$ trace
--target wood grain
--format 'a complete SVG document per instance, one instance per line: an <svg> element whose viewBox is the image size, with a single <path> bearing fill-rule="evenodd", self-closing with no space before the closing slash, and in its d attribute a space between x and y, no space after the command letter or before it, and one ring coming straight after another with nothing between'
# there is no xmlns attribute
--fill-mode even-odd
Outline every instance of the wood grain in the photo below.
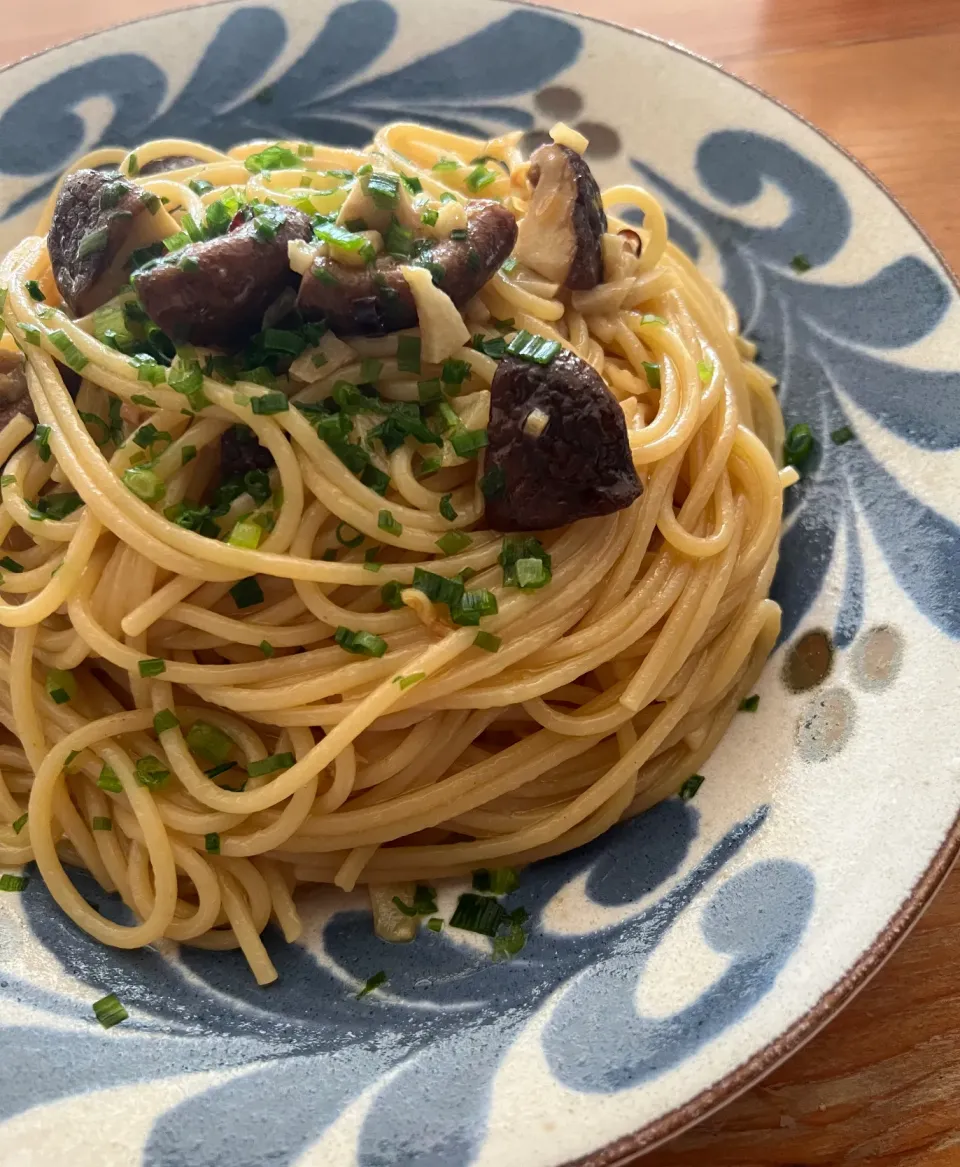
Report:
<svg viewBox="0 0 960 1167"><path fill-rule="evenodd" d="M555 5L645 29L716 59L782 100L829 133L871 168L921 223L955 268L960 268L960 234L955 193L960 185L960 0L644 0L555 0ZM875 1167L960 1167L960 874L955 872L904 945L848 1008L791 1060L726 1109L643 1159L643 1167L840 1167L865 1163ZM0 64L118 22L184 5L177 0L3 0Z"/></svg>

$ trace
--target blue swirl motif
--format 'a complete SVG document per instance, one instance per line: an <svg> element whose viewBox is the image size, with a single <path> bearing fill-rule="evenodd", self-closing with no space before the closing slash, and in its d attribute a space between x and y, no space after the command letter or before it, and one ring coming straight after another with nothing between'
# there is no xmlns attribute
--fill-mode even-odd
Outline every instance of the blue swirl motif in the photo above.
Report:
<svg viewBox="0 0 960 1167"><path fill-rule="evenodd" d="M581 52L582 34L573 24L546 13L518 9L463 39L386 73L369 73L397 36L398 14L386 0L352 0L337 7L297 60L262 93L265 80L286 46L289 34L283 17L271 6L234 10L223 21L183 89L167 104L168 77L150 57L128 52L98 57L60 73L19 98L0 117L0 174L44 178L5 210L7 219L47 194L57 174L84 145L85 127L76 107L90 97L105 97L113 103L113 116L97 142L88 145L133 146L145 140L168 136L196 138L222 148L253 138L297 137L347 147L361 147L385 121L411 119L482 137L509 127L528 129L534 121L529 111L509 100L536 90L572 64Z"/></svg>
<svg viewBox="0 0 960 1167"><path fill-rule="evenodd" d="M751 864L718 887L709 884L763 825L769 809L761 806L685 870L700 818L694 809L674 798L580 850L536 865L507 906L524 905L531 914L531 937L520 957L501 965L454 942L455 933L423 931L411 946L386 946L373 935L369 913L345 909L328 920L321 941L330 972L306 948L267 936L281 980L268 990L257 989L238 955L183 950L178 964L149 949L127 953L101 948L60 913L37 878L24 893L24 911L37 941L94 997L114 990L132 1009L121 1039L99 1031L91 1016L88 1029L68 1034L38 1025L0 1027L0 1048L18 1049L18 1057L0 1059L0 1118L85 1091L216 1069L231 1072L222 1084L187 1098L157 1119L144 1152L145 1167L288 1167L368 1088L377 1091L358 1138L357 1167L390 1167L399 1162L427 1167L461 1167L474 1159L486 1136L491 1087L502 1059L551 993L561 998L542 1041L550 1067L559 1080L578 1090L610 1092L639 1083L679 1064L758 1004L798 943L813 908L813 876L798 862L765 860ZM679 915L700 896L704 942L729 958L724 972L695 1001L668 1017L651 1019L637 1013L632 994L653 952ZM624 920L576 937L551 933L541 923L552 900L581 877L594 904L623 907ZM3 992L55 1016L87 1020L87 1008L42 987L6 976ZM389 990L357 1002L349 985L382 967L389 971ZM127 910L78 873L81 892L116 920ZM629 909L670 880L672 886L646 907Z"/></svg>
<svg viewBox="0 0 960 1167"><path fill-rule="evenodd" d="M835 447L828 434L850 422L843 408L843 395L887 429L923 452L960 448L960 372L917 370L879 354L915 343L932 332L944 316L954 294L941 275L919 256L905 255L860 285L836 286L816 281L815 269L838 254L849 237L852 218L843 190L827 173L780 141L747 131L724 130L705 137L697 153L698 175L711 196L733 207L745 205L760 195L765 183L775 184L790 202L790 213L778 227L754 227L708 208L641 159L632 165L683 216L670 231L695 256L698 242L685 223L692 223L714 243L725 267L726 289L742 314L745 330L759 345L763 363L780 377L780 398L788 422L808 421L818 438L819 456L812 472L787 495L787 527L773 593L784 609L783 640L793 633L820 592L841 537L845 554L845 578L834 631L838 646L851 644L863 619L865 577L857 525L858 511L866 520L896 580L927 619L950 637L960 638L960 527L916 498L857 441ZM791 271L790 260L799 254L809 260L813 270L804 276Z"/></svg>

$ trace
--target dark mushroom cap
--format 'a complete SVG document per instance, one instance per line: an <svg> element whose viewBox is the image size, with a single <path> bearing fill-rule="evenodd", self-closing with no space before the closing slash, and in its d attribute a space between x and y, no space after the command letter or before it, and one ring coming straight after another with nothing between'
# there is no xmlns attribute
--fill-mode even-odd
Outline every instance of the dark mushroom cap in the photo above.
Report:
<svg viewBox="0 0 960 1167"><path fill-rule="evenodd" d="M142 176L148 176L202 164L202 160L188 155L169 155L152 160L140 167L138 173Z"/></svg>
<svg viewBox="0 0 960 1167"><path fill-rule="evenodd" d="M275 464L273 457L268 449L260 444L254 432L247 426L237 425L225 430L220 439L220 466L222 479L237 478L253 470L270 470Z"/></svg>
<svg viewBox="0 0 960 1167"><path fill-rule="evenodd" d="M227 234L182 248L157 264L139 269L134 275L134 286L147 315L174 341L226 348L241 344L258 329L265 311L295 278L288 261L288 241L311 239L312 231L309 220L301 211L288 207L272 207L266 212L275 231L272 238L266 238L254 219L237 219Z"/></svg>
<svg viewBox="0 0 960 1167"><path fill-rule="evenodd" d="M622 409L594 369L570 350L563 349L547 367L511 356L501 361L492 382L486 467L502 470L504 487L485 501L486 523L500 531L553 529L583 518L608 514L629 506L643 492L633 464ZM535 409L541 412L533 420L546 423L539 432L527 420Z"/></svg>
<svg viewBox="0 0 960 1167"><path fill-rule="evenodd" d="M318 258L302 280L297 304L301 312L307 319L325 319L337 335L380 335L417 325L415 300L399 268L404 261L383 254L365 268L350 267L325 257ZM459 309L479 291L511 253L517 237L517 224L512 212L491 200L474 200L467 204L467 239L439 241L420 257L420 262L430 263L435 281Z"/></svg>
<svg viewBox="0 0 960 1167"><path fill-rule="evenodd" d="M516 255L520 260L547 278L572 290L588 290L599 285L603 276L602 249L601 239L607 228L607 222L598 185L583 157L569 147L551 142L539 147L530 158L529 178L534 190L530 205L521 223Z"/></svg>
<svg viewBox="0 0 960 1167"><path fill-rule="evenodd" d="M64 300L75 315L87 315L116 293L124 277L119 275L115 286L106 287L102 280L133 231L136 217L150 212L139 187L117 174L85 169L67 176L58 195L47 238L47 245L56 284Z"/></svg>
<svg viewBox="0 0 960 1167"><path fill-rule="evenodd" d="M29 395L25 372L25 359L22 353L0 349L0 430L4 429L18 414L22 414L34 423L38 421L32 400Z"/></svg>

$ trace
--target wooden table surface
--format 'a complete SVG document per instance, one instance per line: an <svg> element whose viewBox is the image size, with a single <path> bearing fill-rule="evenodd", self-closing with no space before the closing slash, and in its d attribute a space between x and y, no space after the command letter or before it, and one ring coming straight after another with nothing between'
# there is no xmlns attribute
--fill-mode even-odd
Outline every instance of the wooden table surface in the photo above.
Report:
<svg viewBox="0 0 960 1167"><path fill-rule="evenodd" d="M578 9L678 41L772 93L832 135L876 173L923 226L955 270L960 270L960 219L955 192L960 188L960 0L643 0L554 0L555 7ZM800 1167L862 1163L903 1167L959 1167L960 1149L960 872L955 871L904 945L851 1005L791 1060L726 1109L643 1159L643 1167ZM150 13L184 7L184 0L1 0L0 65L93 30Z"/></svg>

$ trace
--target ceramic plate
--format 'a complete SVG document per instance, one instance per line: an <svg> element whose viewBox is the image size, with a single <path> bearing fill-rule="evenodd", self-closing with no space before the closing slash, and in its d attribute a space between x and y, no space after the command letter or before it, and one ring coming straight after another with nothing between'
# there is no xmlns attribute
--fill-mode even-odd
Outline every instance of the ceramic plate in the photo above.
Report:
<svg viewBox="0 0 960 1167"><path fill-rule="evenodd" d="M533 919L532 940L518 959L497 965L465 934L425 932L409 947L378 942L361 898L306 897L306 941L291 947L269 939L280 983L257 990L241 957L165 946L130 954L99 947L56 910L38 878L0 905L0 1162L35 1167L264 1167L550 1167L577 1162L612 1165L670 1135L741 1090L797 1047L866 979L914 919L956 853L960 779L956 726L960 625L960 310L951 279L929 244L872 178L816 131L758 92L671 46L585 19L488 0L250 1L162 15L59 48L0 73L0 247L28 231L58 172L83 150L171 135L223 145L285 135L358 146L385 120L415 119L486 137L516 127L538 136L560 117L591 138L590 160L602 184L631 179L650 187L669 209L673 235L732 295L765 365L779 377L787 422L809 421L819 441L816 470L790 492L776 596L784 608L784 636L761 682L759 710L737 716L693 802L671 799L586 848L528 871L517 896ZM112 990L130 1007L130 1021L104 1033L89 1006ZM391 978L384 992L357 1002L356 987L381 968ZM446 916L458 890L445 888L439 905ZM105 898L82 877L83 892L99 905Z"/></svg>

